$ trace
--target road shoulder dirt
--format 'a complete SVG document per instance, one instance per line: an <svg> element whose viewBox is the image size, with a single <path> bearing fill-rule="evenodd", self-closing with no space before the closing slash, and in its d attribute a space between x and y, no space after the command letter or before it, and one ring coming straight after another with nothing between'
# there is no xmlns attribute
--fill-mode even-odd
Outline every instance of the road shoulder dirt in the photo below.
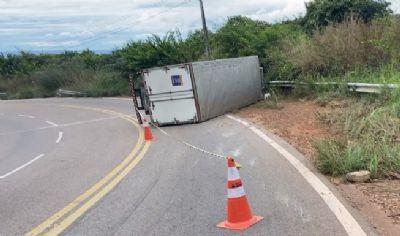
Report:
<svg viewBox="0 0 400 236"><path fill-rule="evenodd" d="M316 151L313 144L315 141L339 135L335 130L322 123L318 118L318 114L329 112L332 109L341 109L334 106L320 106L315 101L301 100L286 100L280 101L276 107L270 108L269 103L263 101L239 111L236 114L252 122L262 126L269 131L279 136L284 139L298 150L312 162L314 162L316 157ZM348 199L352 206L358 210L382 235L397 235L400 230L400 180L375 180L370 183L356 184L346 183L342 178L331 178L331 180L342 194Z"/></svg>

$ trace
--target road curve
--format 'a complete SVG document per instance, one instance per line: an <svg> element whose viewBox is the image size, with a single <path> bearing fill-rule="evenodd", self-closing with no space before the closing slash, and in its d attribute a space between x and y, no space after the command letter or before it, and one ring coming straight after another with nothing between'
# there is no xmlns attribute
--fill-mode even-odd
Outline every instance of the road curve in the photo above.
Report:
<svg viewBox="0 0 400 236"><path fill-rule="evenodd" d="M188 147L155 130L155 141L143 142L142 132L127 115L132 115L131 102L127 99L87 99L55 98L0 102L0 176L17 169L42 154L41 158L0 180L0 235L20 235L26 233L60 233L66 235L229 235L238 233L215 227L225 218L226 198L226 165L225 160L209 156ZM349 235L343 225L321 196L304 177L282 154L245 126L224 116L201 124L167 127L166 131L195 145L223 155L233 155L243 167L240 172L253 212L266 218L241 234L250 235ZM322 176L316 174L348 210L366 234L375 236L375 231L342 199ZM272 139L313 172L312 168L299 153L277 137L268 135Z"/></svg>

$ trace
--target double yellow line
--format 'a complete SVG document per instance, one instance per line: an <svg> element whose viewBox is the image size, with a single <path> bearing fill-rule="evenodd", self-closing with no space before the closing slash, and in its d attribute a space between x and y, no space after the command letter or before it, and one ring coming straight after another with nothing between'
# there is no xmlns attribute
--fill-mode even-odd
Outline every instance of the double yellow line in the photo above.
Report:
<svg viewBox="0 0 400 236"><path fill-rule="evenodd" d="M88 210L107 194L141 161L151 145L151 142L145 141L143 131L136 121L125 115L114 111L95 108L91 108L76 106L62 106L66 107L93 110L104 112L104 113L118 115L123 119L133 124L138 129L139 133L138 141L127 157L109 173L85 192L79 196L65 207L57 212L45 221L34 228L26 234L27 236L46 235L57 235L61 233Z"/></svg>

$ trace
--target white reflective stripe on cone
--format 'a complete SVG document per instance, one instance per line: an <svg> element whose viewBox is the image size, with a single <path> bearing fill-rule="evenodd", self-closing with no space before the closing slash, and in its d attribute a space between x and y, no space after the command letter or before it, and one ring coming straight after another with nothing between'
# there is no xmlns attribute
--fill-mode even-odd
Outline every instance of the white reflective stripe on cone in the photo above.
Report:
<svg viewBox="0 0 400 236"><path fill-rule="evenodd" d="M239 187L231 189L228 188L228 198L236 198L241 197L246 195L244 189L242 185L241 187Z"/></svg>
<svg viewBox="0 0 400 236"><path fill-rule="evenodd" d="M228 181L231 180L236 180L240 179L240 177L238 169L235 167L228 167Z"/></svg>

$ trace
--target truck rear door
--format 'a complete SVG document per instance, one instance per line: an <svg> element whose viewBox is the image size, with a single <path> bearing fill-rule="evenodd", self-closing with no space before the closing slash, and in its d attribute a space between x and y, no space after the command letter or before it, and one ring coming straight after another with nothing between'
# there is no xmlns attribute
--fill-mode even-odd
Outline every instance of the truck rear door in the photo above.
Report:
<svg viewBox="0 0 400 236"><path fill-rule="evenodd" d="M147 91L151 116L154 122L160 125L173 124L194 123L198 121L197 111L192 82L190 70L190 65L177 65L179 66L174 66L150 69L143 72L143 77Z"/></svg>

